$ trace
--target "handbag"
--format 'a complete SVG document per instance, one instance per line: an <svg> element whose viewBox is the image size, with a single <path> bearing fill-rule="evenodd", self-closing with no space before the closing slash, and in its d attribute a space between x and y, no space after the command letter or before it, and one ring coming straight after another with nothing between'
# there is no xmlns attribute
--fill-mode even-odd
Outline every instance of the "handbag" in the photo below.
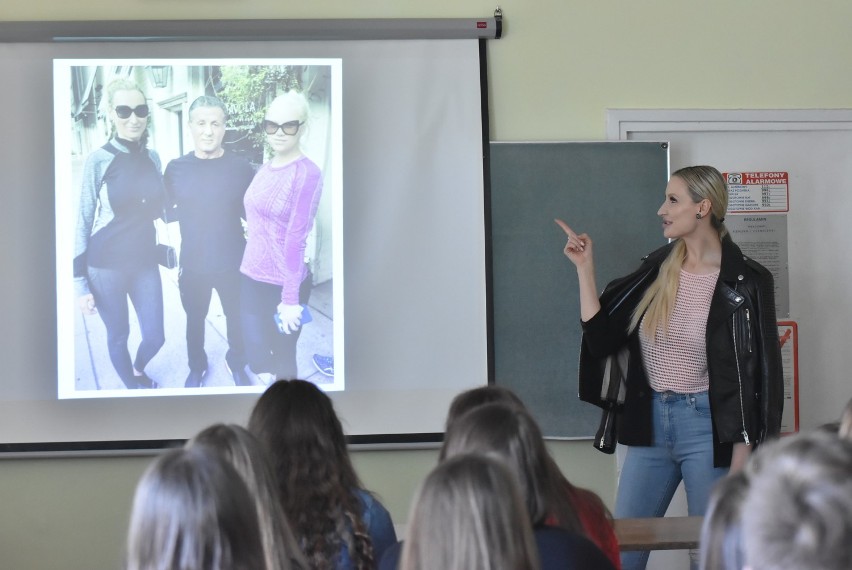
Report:
<svg viewBox="0 0 852 570"><path fill-rule="evenodd" d="M627 276L615 280L608 284L600 296L601 310L606 312L614 326L627 328L633 310L649 284L657 277L657 265L655 261L651 267L644 265L637 271ZM579 399L602 408L606 408L607 383L603 380L603 372L607 369L604 363L606 359L593 355L583 338L581 345L579 364ZM627 375L626 357L621 368L625 379Z"/></svg>
<svg viewBox="0 0 852 570"><path fill-rule="evenodd" d="M602 411L599 427L593 442L595 449L608 454L614 453L617 442L618 419L626 398L626 382L630 354L627 342L615 352L602 359L592 354L584 338L581 342L578 395L581 400L600 407ZM656 277L660 260L666 256L672 245L668 245L643 258L643 263L638 270L631 274L613 281L607 285L600 298L602 308L609 316L611 320L626 328L633 310L647 287Z"/></svg>
<svg viewBox="0 0 852 570"><path fill-rule="evenodd" d="M175 250L172 246L162 243L158 243L156 246L157 254L156 252L158 264L168 269L174 269L177 265L177 255Z"/></svg>
<svg viewBox="0 0 852 570"><path fill-rule="evenodd" d="M156 235L157 242L156 247L156 255L158 264L168 269L175 269L178 265L178 260L175 248L168 244L160 241L159 236L159 231ZM166 208L164 206L162 218L165 228L167 240L170 243L171 239L169 229L169 219Z"/></svg>
<svg viewBox="0 0 852 570"><path fill-rule="evenodd" d="M618 413L625 400L626 388L626 381L629 359L629 349L624 347L617 352L608 356L604 361L603 379L601 392L602 412L600 424L593 443L595 449L607 454L611 454L615 452L617 441L617 433Z"/></svg>

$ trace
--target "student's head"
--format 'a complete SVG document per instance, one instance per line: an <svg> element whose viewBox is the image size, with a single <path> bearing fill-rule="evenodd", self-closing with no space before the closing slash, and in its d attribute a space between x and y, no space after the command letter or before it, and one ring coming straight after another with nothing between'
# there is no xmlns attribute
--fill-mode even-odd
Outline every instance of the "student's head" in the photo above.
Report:
<svg viewBox="0 0 852 570"><path fill-rule="evenodd" d="M106 88L107 112L112 125L112 134L128 141L144 143L147 137L147 130L150 112L144 92L135 82L125 78L118 78L111 81Z"/></svg>
<svg viewBox="0 0 852 570"><path fill-rule="evenodd" d="M183 570L189 568L211 570L253 570L266 568L254 503L240 475L218 455L201 449L177 449L165 453L148 468L139 483L135 494L128 536L127 570Z"/></svg>
<svg viewBox="0 0 852 570"><path fill-rule="evenodd" d="M551 473L557 481L557 486L569 497L566 503L561 502L552 505L553 515L559 518L558 525L570 530L578 530L581 526L578 513L583 510L584 516L609 526L612 517L600 497L592 491L576 487L564 476L553 458L545 449L546 458ZM510 408L515 407L529 413L522 400L512 390L495 384L471 389L457 395L451 403L447 417L445 431L449 431L454 422L472 410L490 404L501 404Z"/></svg>
<svg viewBox="0 0 852 570"><path fill-rule="evenodd" d="M838 434L841 438L852 441L852 400L851 398L845 407L840 419L838 429Z"/></svg>
<svg viewBox="0 0 852 570"><path fill-rule="evenodd" d="M745 563L741 517L742 504L748 491L748 474L744 471L739 471L720 480L714 487L705 513L701 532L700 565L701 570L743 570Z"/></svg>
<svg viewBox="0 0 852 570"><path fill-rule="evenodd" d="M753 570L838 570L852 568L852 548L849 541L852 536L852 443L829 433L815 432L790 437L768 444L757 452L750 463L750 487L742 509L747 565Z"/></svg>
<svg viewBox="0 0 852 570"><path fill-rule="evenodd" d="M502 461L477 454L466 454L449 458L434 469L426 479L415 497L406 541L403 547L400 568L404 570L523 570L538 568L537 551L531 528L515 477Z"/></svg>
<svg viewBox="0 0 852 570"><path fill-rule="evenodd" d="M287 570L293 567L302 567L300 563L302 556L283 511L274 478L266 456L257 440L245 428L235 425L216 424L203 430L187 443L187 449L201 449L218 455L233 467L241 476L255 503L267 567ZM295 565L290 561L296 561Z"/></svg>
<svg viewBox="0 0 852 570"><path fill-rule="evenodd" d="M300 92L291 90L275 98L267 108L262 126L267 141L274 154L284 156L299 152L301 138L306 130L309 113L309 106L306 97Z"/></svg>
<svg viewBox="0 0 852 570"><path fill-rule="evenodd" d="M510 406L514 405L524 409L525 407L522 401L514 392L507 388L495 385L488 385L467 390L457 395L451 403L446 420L446 424L445 429L448 430L453 422L469 411L480 406L491 403L502 403Z"/></svg>
<svg viewBox="0 0 852 570"><path fill-rule="evenodd" d="M272 456L273 470L277 471L279 483L283 474L292 479L294 472L304 472L304 477L309 478L322 475L311 472L311 464L325 464L324 473L345 485L357 486L347 448L343 429L330 398L313 383L300 380L280 380L270 385L257 402L250 416L248 430L264 444Z"/></svg>
<svg viewBox="0 0 852 570"><path fill-rule="evenodd" d="M491 454L501 457L519 481L532 524L538 525L555 516L560 525L569 530L579 531L579 523L561 485L561 478L555 471L555 466L547 451L540 429L529 413L516 405L507 405L503 403L489 403L472 409L451 423L446 433L440 456L442 460L468 453Z"/></svg>
<svg viewBox="0 0 852 570"><path fill-rule="evenodd" d="M221 154L223 141L226 131L226 122L229 115L224 104L219 98L205 95L197 97L191 104L188 111L188 121L190 132L193 138L195 153L199 158L214 158Z"/></svg>
<svg viewBox="0 0 852 570"><path fill-rule="evenodd" d="M311 565L322 567L338 556L343 543L358 566L372 564L372 546L361 516L361 504L356 492L361 486L350 460L342 427L329 397L312 383L299 380L279 380L271 385L258 400L249 419L248 430L259 439L269 455L284 510L292 526L294 533Z"/></svg>

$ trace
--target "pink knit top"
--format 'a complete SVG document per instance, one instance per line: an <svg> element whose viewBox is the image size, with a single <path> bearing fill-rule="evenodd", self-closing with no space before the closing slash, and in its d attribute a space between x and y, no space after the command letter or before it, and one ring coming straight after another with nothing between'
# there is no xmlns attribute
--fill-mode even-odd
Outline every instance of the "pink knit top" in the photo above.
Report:
<svg viewBox="0 0 852 570"><path fill-rule="evenodd" d="M295 305L299 303L299 287L306 275L305 258L306 239L312 227L322 189L322 174L318 167L307 157L302 157L282 167L273 167L268 162L259 169L247 191L244 199L247 225L247 242L240 269L242 273L257 281L282 286L281 300L285 304Z"/></svg>
<svg viewBox="0 0 852 570"><path fill-rule="evenodd" d="M639 335L644 365L650 386L657 392L668 391L679 393L695 393L707 390L709 386L706 349L706 325L713 293L719 276L719 271L709 274L693 274L681 269L674 307L668 321L667 329L658 328L653 341L648 337L643 320Z"/></svg>

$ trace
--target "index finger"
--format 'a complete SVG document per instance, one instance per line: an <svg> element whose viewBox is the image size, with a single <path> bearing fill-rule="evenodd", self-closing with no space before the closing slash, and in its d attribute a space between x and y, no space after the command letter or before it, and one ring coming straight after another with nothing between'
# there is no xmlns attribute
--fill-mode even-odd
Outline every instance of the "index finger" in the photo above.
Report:
<svg viewBox="0 0 852 570"><path fill-rule="evenodd" d="M565 222L560 219L556 218L554 220L556 224L560 226L560 227L565 233L570 238L577 238L576 234Z"/></svg>

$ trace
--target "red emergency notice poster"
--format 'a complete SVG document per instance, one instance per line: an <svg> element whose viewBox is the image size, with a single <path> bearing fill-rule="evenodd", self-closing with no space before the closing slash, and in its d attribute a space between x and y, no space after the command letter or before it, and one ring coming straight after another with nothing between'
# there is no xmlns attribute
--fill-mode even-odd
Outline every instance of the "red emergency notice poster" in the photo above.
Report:
<svg viewBox="0 0 852 570"><path fill-rule="evenodd" d="M781 321L777 322L784 378L784 408L782 416L781 434L787 434L798 432L799 428L799 389L798 366L798 332L797 323L793 321Z"/></svg>
<svg viewBox="0 0 852 570"><path fill-rule="evenodd" d="M787 172L730 172L724 174L729 190L729 198L728 213L753 213L757 212L766 213L785 213L789 211L789 181Z"/></svg>

